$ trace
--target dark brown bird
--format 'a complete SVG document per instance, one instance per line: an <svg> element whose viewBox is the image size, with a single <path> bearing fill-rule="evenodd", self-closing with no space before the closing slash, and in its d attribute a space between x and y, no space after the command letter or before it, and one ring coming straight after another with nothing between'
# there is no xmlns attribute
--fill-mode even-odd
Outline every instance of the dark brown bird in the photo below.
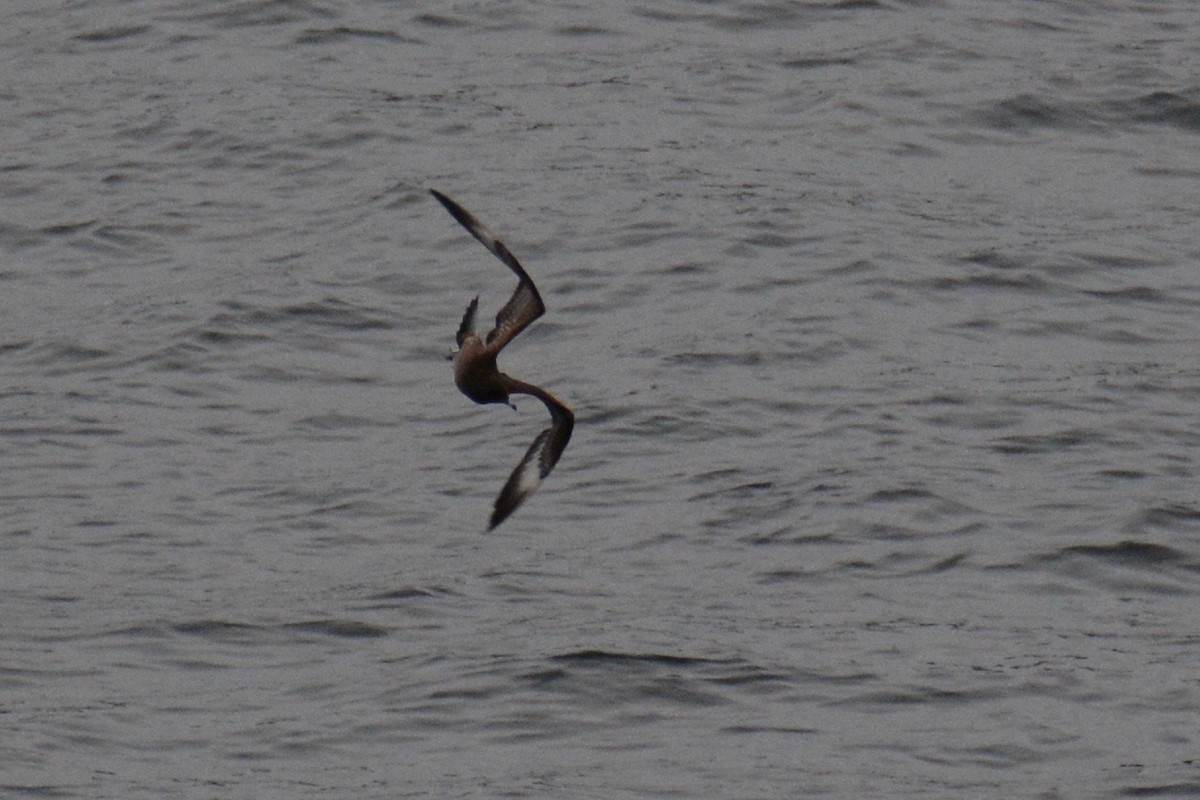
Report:
<svg viewBox="0 0 1200 800"><path fill-rule="evenodd" d="M443 193L430 189L433 195L459 223L518 276L519 283L512 296L496 316L495 327L482 339L475 329L475 319L479 297L475 297L468 306L456 336L459 349L454 358L455 382L462 393L477 403L509 403L510 394L529 394L541 400L551 413L551 424L537 436L507 481L496 500L489 525L490 531L502 523L540 484L549 475L570 440L574 424L574 414L568 406L541 387L519 380L499 371L496 360L501 350L515 337L545 312L545 306L530 276L505 245L468 211Z"/></svg>

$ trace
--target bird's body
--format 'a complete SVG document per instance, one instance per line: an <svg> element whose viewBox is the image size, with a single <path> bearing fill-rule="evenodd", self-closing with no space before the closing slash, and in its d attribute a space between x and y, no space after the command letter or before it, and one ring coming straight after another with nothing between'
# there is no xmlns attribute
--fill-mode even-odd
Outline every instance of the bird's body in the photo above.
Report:
<svg viewBox="0 0 1200 800"><path fill-rule="evenodd" d="M435 190L430 191L457 221L519 277L518 286L509 300L497 315L495 327L483 338L475 329L478 296L468 305L456 336L459 349L454 359L455 383L462 393L479 404L499 403L510 404L510 394L527 394L536 397L545 404L551 415L551 425L539 434L509 478L496 501L488 529L493 529L507 518L552 470L570 440L574 423L574 415L568 406L541 387L514 378L500 371L497 365L497 356L508 343L545 312L545 306L531 278L507 247L473 216L449 197Z"/></svg>
<svg viewBox="0 0 1200 800"><path fill-rule="evenodd" d="M481 404L509 402L509 392L504 385L503 374L499 372L496 362L496 355L490 352L478 335L473 334L464 341L454 359L455 383L462 393L475 402Z"/></svg>

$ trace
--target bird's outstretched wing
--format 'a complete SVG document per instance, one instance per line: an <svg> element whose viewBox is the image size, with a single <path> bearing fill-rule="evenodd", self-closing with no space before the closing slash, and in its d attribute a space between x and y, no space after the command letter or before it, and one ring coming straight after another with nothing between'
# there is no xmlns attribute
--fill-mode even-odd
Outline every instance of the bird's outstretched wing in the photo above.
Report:
<svg viewBox="0 0 1200 800"><path fill-rule="evenodd" d="M532 280L524 268L503 243L472 214L448 196L436 190L430 189L433 195L460 224L518 276L519 284L507 303L497 314L495 328L486 336L486 343L497 352L545 312L545 306Z"/></svg>
<svg viewBox="0 0 1200 800"><path fill-rule="evenodd" d="M489 525L489 530L496 528L531 494L539 487L542 480L548 476L568 444L573 431L574 416L571 410L547 392L531 385L524 385L519 391L537 396L546 404L551 413L551 426L540 432L510 476L497 498Z"/></svg>

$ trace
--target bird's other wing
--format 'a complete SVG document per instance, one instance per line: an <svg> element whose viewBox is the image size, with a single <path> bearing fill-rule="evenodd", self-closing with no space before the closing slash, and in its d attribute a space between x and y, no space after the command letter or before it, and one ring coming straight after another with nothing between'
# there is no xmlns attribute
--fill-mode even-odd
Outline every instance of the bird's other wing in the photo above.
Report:
<svg viewBox="0 0 1200 800"><path fill-rule="evenodd" d="M479 297L477 295L468 306L464 314L457 333L456 338L457 345L461 348L466 337L475 333L475 320Z"/></svg>

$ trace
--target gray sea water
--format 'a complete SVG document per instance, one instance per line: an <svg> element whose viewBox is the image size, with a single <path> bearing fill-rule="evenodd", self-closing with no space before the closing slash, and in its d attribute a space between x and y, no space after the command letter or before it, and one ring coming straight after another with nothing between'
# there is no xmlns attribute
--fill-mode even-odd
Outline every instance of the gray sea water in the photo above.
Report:
<svg viewBox="0 0 1200 800"><path fill-rule="evenodd" d="M1195 798L1200 790L1200 8L1171 0L861 0L809 2L442 3L329 0L18 0L0 11L0 790L3 798ZM494 496L547 417L538 401L478 407L456 392L447 360L464 306L478 292L487 320L512 292L514 278L428 196L430 186L453 195L503 237L535 276L549 312L504 352L501 367L571 402L579 419L571 445L540 491L494 534L483 534Z"/></svg>

